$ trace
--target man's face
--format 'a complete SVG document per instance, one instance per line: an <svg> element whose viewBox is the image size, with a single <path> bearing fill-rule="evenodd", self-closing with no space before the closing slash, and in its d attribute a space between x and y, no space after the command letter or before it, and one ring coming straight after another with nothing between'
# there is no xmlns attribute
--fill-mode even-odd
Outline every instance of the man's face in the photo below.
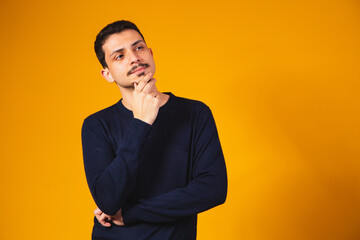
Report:
<svg viewBox="0 0 360 240"><path fill-rule="evenodd" d="M110 35L102 47L105 54L105 60L108 66L108 67L102 70L102 75L110 82L115 81L119 87L126 88L133 88L134 82L138 82L139 77L150 72L153 76L155 72L155 65L152 50L146 45L141 36L137 31L130 29L118 33Z"/></svg>

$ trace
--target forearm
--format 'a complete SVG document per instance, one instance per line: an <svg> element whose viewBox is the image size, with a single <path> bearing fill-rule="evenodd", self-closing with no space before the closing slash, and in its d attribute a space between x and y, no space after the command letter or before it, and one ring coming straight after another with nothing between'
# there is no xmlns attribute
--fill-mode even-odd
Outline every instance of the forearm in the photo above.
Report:
<svg viewBox="0 0 360 240"><path fill-rule="evenodd" d="M198 176L185 187L175 189L167 193L148 199L143 199L131 206L126 206L123 210L123 214L125 225L141 222L159 223L164 222L174 221L178 219L200 213L225 202L227 191L227 180L225 164L222 160L219 160L218 164L214 165L214 171L204 173Z"/></svg>
<svg viewBox="0 0 360 240"><path fill-rule="evenodd" d="M125 132L122 140L117 147L113 147L106 139L102 137L102 134L95 123L84 122L83 130L82 134L85 171L91 193L98 207L107 214L112 215L116 213L124 204L129 194L135 186L135 182L138 167L141 161L141 147L145 142L151 126L137 119L133 119L129 127Z"/></svg>

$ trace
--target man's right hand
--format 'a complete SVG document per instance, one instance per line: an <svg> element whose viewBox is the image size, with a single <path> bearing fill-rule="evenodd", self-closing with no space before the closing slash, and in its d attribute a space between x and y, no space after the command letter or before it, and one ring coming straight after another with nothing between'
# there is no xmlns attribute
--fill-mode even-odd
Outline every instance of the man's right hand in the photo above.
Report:
<svg viewBox="0 0 360 240"><path fill-rule="evenodd" d="M142 77L138 83L134 83L133 100L132 109L134 117L147 123L152 125L156 118L161 105L160 100L160 92L156 88L155 84L156 80L152 78L153 74L152 73L148 73Z"/></svg>

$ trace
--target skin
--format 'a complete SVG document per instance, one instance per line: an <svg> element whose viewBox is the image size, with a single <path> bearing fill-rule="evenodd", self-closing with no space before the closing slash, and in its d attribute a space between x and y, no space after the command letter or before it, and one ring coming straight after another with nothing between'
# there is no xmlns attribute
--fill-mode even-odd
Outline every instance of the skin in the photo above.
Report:
<svg viewBox="0 0 360 240"><path fill-rule="evenodd" d="M168 100L169 96L158 91L155 84L157 80L153 78L156 69L151 48L148 48L141 36L137 31L130 29L110 35L104 43L103 48L105 55L105 60L108 66L101 70L101 74L107 81L111 83L115 82L119 88L123 99L122 103L127 108L133 112L134 117L147 123L152 125L156 119L160 107L164 105ZM124 226L121 208L114 216L107 215L98 208L94 212L98 221L105 227L109 227L113 224Z"/></svg>

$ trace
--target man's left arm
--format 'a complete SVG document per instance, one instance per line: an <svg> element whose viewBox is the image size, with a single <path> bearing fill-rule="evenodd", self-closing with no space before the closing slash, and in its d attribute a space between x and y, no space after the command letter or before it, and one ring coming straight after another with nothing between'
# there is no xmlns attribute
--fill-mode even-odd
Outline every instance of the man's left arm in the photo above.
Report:
<svg viewBox="0 0 360 240"><path fill-rule="evenodd" d="M164 194L148 199L143 199L131 206L125 206L122 210L122 215L125 225L130 224L134 224L140 222L157 223L173 221L180 218L190 216L212 208L225 202L227 193L227 176L225 163L217 131L214 119L210 110L206 105L203 109L196 127L197 131L195 141L195 161L193 174L193 178L186 187L178 188Z"/></svg>

